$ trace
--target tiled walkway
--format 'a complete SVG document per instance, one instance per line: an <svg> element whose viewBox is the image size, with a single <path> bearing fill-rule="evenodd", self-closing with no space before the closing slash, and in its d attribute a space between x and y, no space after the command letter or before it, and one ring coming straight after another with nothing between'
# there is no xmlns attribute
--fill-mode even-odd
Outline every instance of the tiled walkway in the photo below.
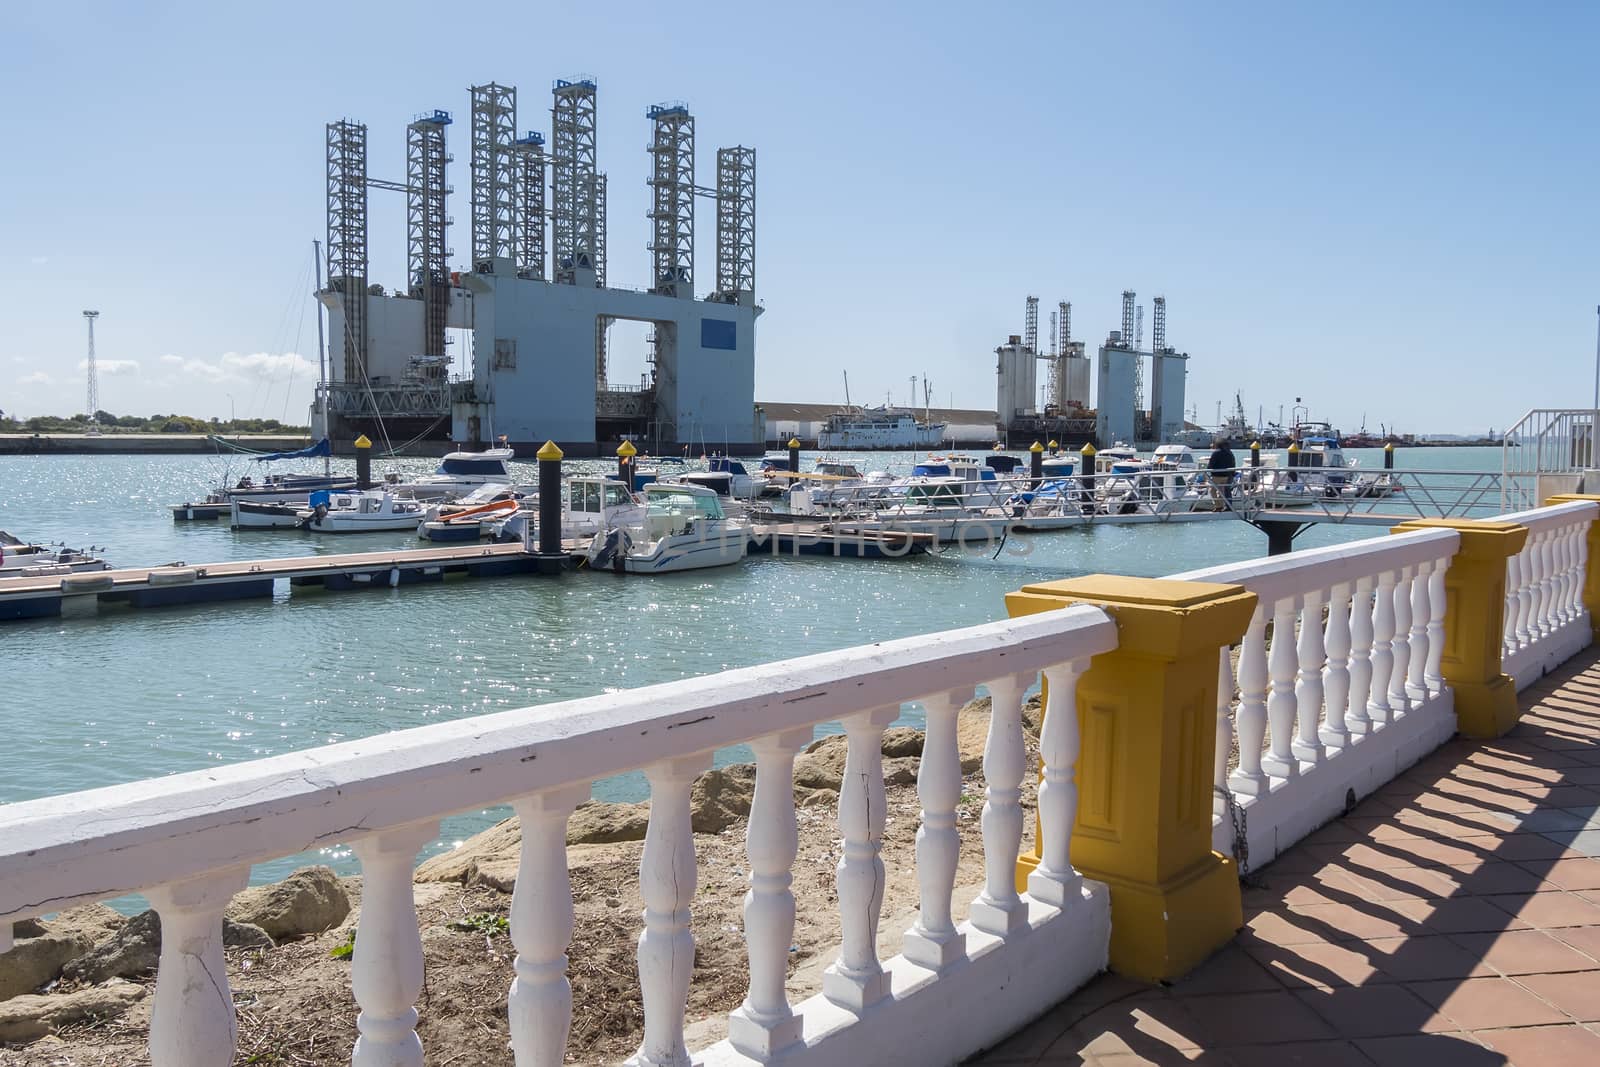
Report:
<svg viewBox="0 0 1600 1067"><path fill-rule="evenodd" d="M1103 977L1006 1042L970 1062L985 1065L1173 1064L1446 1067L1600 1067L1600 655L1591 650L1522 695L1523 723L1498 742L1455 741L1249 879L1244 896L1247 930L1195 973L1167 988Z"/></svg>

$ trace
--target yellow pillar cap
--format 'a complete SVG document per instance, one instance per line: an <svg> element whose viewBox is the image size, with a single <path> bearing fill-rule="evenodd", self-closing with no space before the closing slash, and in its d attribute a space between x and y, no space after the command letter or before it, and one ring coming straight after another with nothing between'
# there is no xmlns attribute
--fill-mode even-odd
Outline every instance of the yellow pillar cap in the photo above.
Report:
<svg viewBox="0 0 1600 1067"><path fill-rule="evenodd" d="M1251 443L1250 448L1253 450L1260 450L1262 446L1260 440L1256 440Z"/></svg>
<svg viewBox="0 0 1600 1067"><path fill-rule="evenodd" d="M625 440L619 446L616 454L621 457L628 458L637 454L637 450L631 441ZM553 458L561 458L558 453L558 456Z"/></svg>
<svg viewBox="0 0 1600 1067"><path fill-rule="evenodd" d="M1291 442L1287 450L1289 453L1298 454L1300 449L1296 442Z"/></svg>
<svg viewBox="0 0 1600 1067"><path fill-rule="evenodd" d="M1044 446L1039 442L1035 441L1030 447L1029 451L1033 453L1042 453L1044 450Z"/></svg>
<svg viewBox="0 0 1600 1067"><path fill-rule="evenodd" d="M1095 454L1097 450L1092 443L1086 443L1081 450L1082 454L1086 456L1091 456Z"/></svg>
<svg viewBox="0 0 1600 1067"><path fill-rule="evenodd" d="M1060 446L1057 440L1051 440L1048 444L1048 448L1052 450L1057 450Z"/></svg>
<svg viewBox="0 0 1600 1067"><path fill-rule="evenodd" d="M797 437L792 437L788 443L788 447L792 449L796 449L801 447L801 443Z"/></svg>
<svg viewBox="0 0 1600 1067"><path fill-rule="evenodd" d="M363 434L356 439L353 446L360 449L372 448L372 444L371 440Z"/></svg>
<svg viewBox="0 0 1600 1067"><path fill-rule="evenodd" d="M1385 444L1385 451L1393 452L1395 447L1392 441Z"/></svg>
<svg viewBox="0 0 1600 1067"><path fill-rule="evenodd" d="M536 458L541 461L558 461L562 459L564 454L560 448L551 440L547 440L544 446L541 447L536 454Z"/></svg>

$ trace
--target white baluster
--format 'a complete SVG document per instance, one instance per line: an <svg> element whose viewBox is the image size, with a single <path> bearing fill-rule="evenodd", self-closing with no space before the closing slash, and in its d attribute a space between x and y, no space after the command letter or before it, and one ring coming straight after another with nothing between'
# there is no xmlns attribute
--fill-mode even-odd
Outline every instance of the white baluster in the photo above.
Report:
<svg viewBox="0 0 1600 1067"><path fill-rule="evenodd" d="M1414 701L1427 697L1428 687L1425 678L1428 659L1430 653L1429 638L1429 622L1431 615L1429 596L1429 580L1434 564L1429 561L1418 565L1415 576L1411 581L1410 598L1411 625L1410 636L1410 659L1407 671L1407 685L1409 694Z"/></svg>
<svg viewBox="0 0 1600 1067"><path fill-rule="evenodd" d="M1069 851L1078 805L1075 771L1080 745L1079 722L1076 710L1076 687L1078 678L1088 669L1089 660L1080 660L1047 668L1043 671L1050 693L1040 740L1040 753L1045 772L1037 794L1040 825L1040 864L1028 875L1028 892L1032 898L1062 909L1080 894L1081 876L1072 866Z"/></svg>
<svg viewBox="0 0 1600 1067"><path fill-rule="evenodd" d="M1348 706L1345 724L1351 734L1358 737L1371 733L1372 725L1368 705L1373 676L1373 612L1375 579L1369 575L1357 579L1351 610L1350 632L1351 642Z"/></svg>
<svg viewBox="0 0 1600 1067"><path fill-rule="evenodd" d="M1519 594L1521 567L1519 562L1520 554L1514 554L1507 558L1502 648L1503 656L1508 656L1516 651L1520 646L1518 634Z"/></svg>
<svg viewBox="0 0 1600 1067"><path fill-rule="evenodd" d="M1276 778L1293 778L1299 774L1298 760L1293 751L1297 707L1295 688L1298 672L1295 624L1299 597L1289 597L1278 600L1274 605L1273 632L1268 662L1271 684L1267 710L1270 727L1270 751L1261 763L1267 773Z"/></svg>
<svg viewBox="0 0 1600 1067"><path fill-rule="evenodd" d="M1298 675L1295 687L1298 733L1292 748L1296 758L1305 763L1320 763L1326 756L1320 736L1320 730L1324 696L1323 671L1326 661L1322 608L1324 593L1315 589L1304 596L1297 647Z"/></svg>
<svg viewBox="0 0 1600 1067"><path fill-rule="evenodd" d="M649 764L644 770L650 787L650 812L640 870L644 928L638 943L637 958L644 1017L644 1032L641 1048L626 1062L634 1067L688 1067L690 1061L684 1038L684 1014L694 961L694 939L690 926L691 906L698 878L691 822L690 793L694 777L711 766L710 753Z"/></svg>
<svg viewBox="0 0 1600 1067"><path fill-rule="evenodd" d="M1326 716L1320 735L1325 746L1343 748L1349 745L1350 731L1345 722L1348 706L1350 683L1349 660L1351 639L1350 624L1350 602L1352 591L1350 583L1339 583L1331 589L1324 645L1328 661L1323 676L1323 687Z"/></svg>
<svg viewBox="0 0 1600 1067"><path fill-rule="evenodd" d="M1265 631L1267 605L1258 601L1242 643L1238 677L1241 694L1237 720L1240 762L1230 779L1231 790L1237 794L1252 796L1266 794L1269 780L1262 767L1264 742L1267 725L1267 698L1268 676Z"/></svg>
<svg viewBox="0 0 1600 1067"><path fill-rule="evenodd" d="M1574 533L1574 588L1572 592L1575 619L1584 625L1592 625L1584 598L1587 579L1587 568L1589 563L1587 545L1590 522L1584 522L1577 526Z"/></svg>
<svg viewBox="0 0 1600 1067"><path fill-rule="evenodd" d="M1568 607L1569 571L1568 547L1570 527L1562 526L1552 531L1550 542L1551 568L1551 606L1549 614L1553 629L1559 629L1569 621Z"/></svg>
<svg viewBox="0 0 1600 1067"><path fill-rule="evenodd" d="M233 894L246 887L249 868L236 868L158 887L146 893L161 922L161 943L149 1034L150 1061L159 1067L207 1067L230 1064L234 1057L237 1026L224 957L222 935L223 911Z"/></svg>
<svg viewBox="0 0 1600 1067"><path fill-rule="evenodd" d="M1547 531L1539 534L1534 549L1538 564L1539 583L1536 593L1536 619L1539 635L1547 636L1554 631L1554 583L1552 546L1553 532Z"/></svg>
<svg viewBox="0 0 1600 1067"><path fill-rule="evenodd" d="M1538 631L1534 618L1534 606L1537 577L1536 562L1531 551L1533 536L1530 534L1529 543L1517 556L1519 573L1517 627L1518 647L1525 647L1537 637Z"/></svg>
<svg viewBox="0 0 1600 1067"><path fill-rule="evenodd" d="M1565 528L1560 541L1562 556L1562 609L1563 619L1570 624L1578 619L1578 592L1582 578L1577 568L1577 554L1578 540L1583 527L1579 524L1573 524Z"/></svg>
<svg viewBox="0 0 1600 1067"><path fill-rule="evenodd" d="M415 1030L418 1014L414 1007L424 984L424 960L412 891L414 862L417 852L437 835L437 823L431 821L376 833L356 840L352 847L362 866L362 900L351 966L353 996L361 1010L357 1019L358 1036L352 1056L353 1067L422 1067L423 1049Z"/></svg>
<svg viewBox="0 0 1600 1067"><path fill-rule="evenodd" d="M563 1061L570 1029L572 996L567 971L567 952L574 926L574 911L566 855L566 827L571 811L589 795L588 785L533 794L516 800L513 805L520 821L521 853L510 913L510 936L517 950L508 997L508 1021L517 1067L558 1067Z"/></svg>
<svg viewBox="0 0 1600 1067"><path fill-rule="evenodd" d="M898 716L898 705L856 714L843 721L849 740L839 806L839 825L844 840L843 855L836 869L842 933L840 958L823 973L823 993L836 1005L858 1013L888 995L891 984L878 959L876 945L884 887L884 870L880 852L886 816L886 798L882 770L881 741L884 728Z"/></svg>
<svg viewBox="0 0 1600 1067"><path fill-rule="evenodd" d="M1228 788L1227 765L1233 738L1233 717L1234 677L1229 646L1223 645L1219 651L1218 686L1216 717L1216 734L1214 750L1214 772L1213 815L1222 815L1226 809L1225 794Z"/></svg>
<svg viewBox="0 0 1600 1067"><path fill-rule="evenodd" d="M802 1019L793 1012L785 990L790 946L793 942L796 908L791 886L798 839L794 800L793 768L796 752L812 738L810 727L761 738L752 743L757 765L755 792L747 828L747 853L751 867L750 888L744 899L744 922L750 973L749 991L743 1003L729 1015L729 1041L739 1052L762 1063L801 1039Z"/></svg>
<svg viewBox="0 0 1600 1067"><path fill-rule="evenodd" d="M1394 615L1394 634L1391 642L1392 652L1392 671L1389 687L1389 703L1396 717L1410 709L1411 703L1406 684L1406 676L1410 665L1411 590L1415 570L1414 566L1405 566L1399 572L1393 593Z"/></svg>
<svg viewBox="0 0 1600 1067"><path fill-rule="evenodd" d="M960 836L955 824L955 811L961 795L962 777L956 735L956 716L971 694L952 692L922 700L926 716L925 742L918 773L918 793L922 806L921 824L916 837L916 861L920 900L919 916L904 936L902 954L913 963L937 972L965 956L965 937L954 926L951 916L952 897L959 860Z"/></svg>
<svg viewBox="0 0 1600 1067"><path fill-rule="evenodd" d="M1444 621L1447 605L1446 572L1449 565L1448 558L1432 562L1428 578L1428 656L1424 676L1427 687L1435 692L1443 691L1442 662L1445 636Z"/></svg>
<svg viewBox="0 0 1600 1067"><path fill-rule="evenodd" d="M1028 684L1022 677L1007 677L986 682L991 698L991 713L983 765L987 796L981 815L985 865L985 889L972 903L968 919L976 930L1005 938L1027 925L1027 912L1016 891L1016 866L1022 840L1024 815L1020 806L1021 784L1026 771L1026 754L1020 710L1021 695ZM1062 713L1076 715L1075 707Z"/></svg>
<svg viewBox="0 0 1600 1067"><path fill-rule="evenodd" d="M1392 645L1396 625L1394 608L1396 571L1384 571L1378 577L1373 604L1371 675L1368 709L1371 723L1382 724L1392 721L1395 709L1391 708L1388 695L1391 678L1395 668L1395 662Z"/></svg>

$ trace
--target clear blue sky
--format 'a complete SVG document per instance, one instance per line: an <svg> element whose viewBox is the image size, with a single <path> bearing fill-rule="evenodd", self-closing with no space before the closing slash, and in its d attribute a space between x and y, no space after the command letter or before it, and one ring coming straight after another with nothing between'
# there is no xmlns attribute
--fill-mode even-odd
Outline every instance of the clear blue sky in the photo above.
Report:
<svg viewBox="0 0 1600 1067"><path fill-rule="evenodd" d="M1421 433L1498 429L1530 406L1588 404L1595 363L1597 118L1600 9L1586 4L1356 3L1343 5L1057 4L426 4L390 0L377 4L144 4L11 5L0 41L0 89L8 105L6 166L0 173L0 409L28 414L82 409L83 307L97 307L102 406L116 412L304 418L316 357L309 242L323 233L323 123L348 116L369 124L372 175L403 179L404 125L421 110L451 109L453 259L469 256L467 86L492 79L520 87L521 127L547 130L550 80L588 74L600 83L600 167L610 174L609 260L614 283L645 283L647 104L684 99L697 117L700 181L711 183L716 146L741 142L758 148L758 398L839 401L845 368L856 399L908 394L908 376L928 374L941 404L994 406L994 346L1021 329L1025 295L1074 302L1075 337L1097 343L1117 322L1121 289L1169 299L1169 340L1191 354L1189 399L1207 424L1238 388L1251 415L1305 398L1315 416ZM397 194L372 194L372 280L404 281L404 208ZM698 289L711 283L714 217L702 204Z"/></svg>

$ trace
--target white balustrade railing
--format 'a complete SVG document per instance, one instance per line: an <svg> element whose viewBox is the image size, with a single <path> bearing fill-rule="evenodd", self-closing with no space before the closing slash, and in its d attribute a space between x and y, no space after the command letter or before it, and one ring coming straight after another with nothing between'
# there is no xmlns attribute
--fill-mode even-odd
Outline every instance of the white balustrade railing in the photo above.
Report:
<svg viewBox="0 0 1600 1067"><path fill-rule="evenodd" d="M596 779L642 767L652 800L639 877L644 910L637 960L645 1023L635 1064L689 1064L684 1015L695 955L690 920L696 880L689 786L717 749L748 742L756 753L756 787L748 825L749 889L745 902L749 995L729 1016L728 1040L693 1054L696 1063L955 1063L1039 1015L1105 966L1110 926L1108 892L1074 873L1068 857L1076 804L1076 681L1092 656L1116 647L1116 626L1097 608L1078 607L629 691L424 727L261 760L0 807L0 926L79 903L144 891L161 915L164 934L149 1036L155 1067L212 1067L232 1061L236 1030L222 951L222 911L252 863L350 841L365 878L351 978L360 1031L351 1059L359 1067L421 1065L425 1051L416 1030L425 963L412 893L414 859L444 816L510 802L521 819L522 854L509 917L516 958L506 1001L511 1043L519 1067L562 1063L573 1008L566 953L575 924L565 847L567 819ZM844 852L837 872L841 950L817 997L791 1005L785 990L796 903L789 885L798 847L793 782L794 757L818 723L843 721L849 744L838 816ZM906 699L925 703L927 727L918 787L924 815L915 853L922 906L900 956L881 961L876 948L885 873L880 852L886 817L880 737ZM986 800L981 820L985 883L965 924L951 921L961 839L954 814L962 792L955 714L980 685L994 703L985 754ZM1012 881L1024 831L1019 789L1026 773L1020 699L1042 672L1050 680L1044 751L1042 861L1021 895Z"/></svg>
<svg viewBox="0 0 1600 1067"><path fill-rule="evenodd" d="M1522 551L1507 560L1502 662L1504 671L1514 678L1519 691L1589 644L1592 630L1582 596L1587 564L1587 541L1590 524L1600 515L1600 505L1587 501L1561 504L1500 516L1498 521L1515 522L1528 527L1528 539Z"/></svg>
<svg viewBox="0 0 1600 1067"><path fill-rule="evenodd" d="M1238 650L1237 670L1228 647L1220 653L1215 774L1214 841L1218 849L1259 866L1448 739L1456 728L1451 694L1440 675L1445 607L1444 573L1460 542L1454 530L1426 530L1174 575L1175 579L1237 584L1257 594L1259 602ZM1237 766L1230 774L1227 752L1237 744Z"/></svg>

